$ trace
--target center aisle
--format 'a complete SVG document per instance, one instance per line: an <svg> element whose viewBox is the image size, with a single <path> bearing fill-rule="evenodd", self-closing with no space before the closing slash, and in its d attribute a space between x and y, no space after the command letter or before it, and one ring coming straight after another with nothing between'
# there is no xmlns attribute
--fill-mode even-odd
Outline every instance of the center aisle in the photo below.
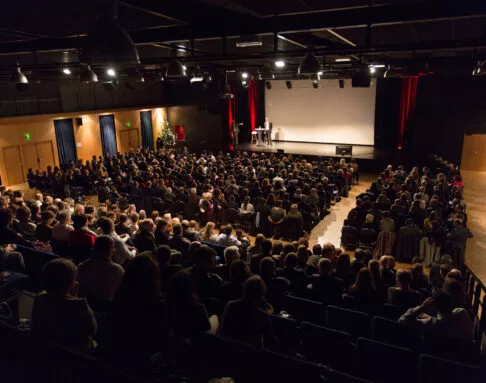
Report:
<svg viewBox="0 0 486 383"><path fill-rule="evenodd" d="M341 230L345 219L346 219L350 210L356 206L356 196L366 191L369 186L374 176L366 174L367 175L360 174L360 185L354 185L349 193L348 198L342 198L340 202L335 204L331 209L331 213L316 225L311 232L309 241L311 249L314 244L318 243L322 245L329 242L336 247L340 247Z"/></svg>

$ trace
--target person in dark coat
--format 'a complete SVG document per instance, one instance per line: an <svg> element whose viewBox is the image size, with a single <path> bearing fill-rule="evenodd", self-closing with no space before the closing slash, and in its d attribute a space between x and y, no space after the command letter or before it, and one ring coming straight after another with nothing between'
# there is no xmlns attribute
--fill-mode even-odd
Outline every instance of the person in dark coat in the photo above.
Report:
<svg viewBox="0 0 486 383"><path fill-rule="evenodd" d="M140 223L139 228L134 237L133 242L135 247L137 248L138 252L143 252L147 251L154 252L156 247L155 240L154 232L155 228L153 221L150 219L146 219Z"/></svg>
<svg viewBox="0 0 486 383"><path fill-rule="evenodd" d="M326 258L321 258L318 263L319 275L314 275L311 281L312 287L312 296L317 300L327 305L331 304L336 305L340 305L342 302L342 295L344 292L344 284L341 279L331 276L332 264L330 260Z"/></svg>
<svg viewBox="0 0 486 383"><path fill-rule="evenodd" d="M419 242L421 238L422 233L418 226L414 224L413 220L411 218L407 218L405 222L405 226L401 227L399 231L397 248L395 253L398 261L405 262L410 262L415 256L419 255Z"/></svg>

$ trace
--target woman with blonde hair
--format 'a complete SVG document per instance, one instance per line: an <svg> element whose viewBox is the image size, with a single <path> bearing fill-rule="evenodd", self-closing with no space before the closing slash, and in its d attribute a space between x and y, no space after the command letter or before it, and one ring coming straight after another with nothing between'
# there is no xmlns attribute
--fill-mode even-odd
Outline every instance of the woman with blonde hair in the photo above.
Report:
<svg viewBox="0 0 486 383"><path fill-rule="evenodd" d="M217 233L215 231L216 227L215 223L211 222L208 222L203 229L201 233L201 237L203 241L209 241L213 242L215 241L217 237Z"/></svg>

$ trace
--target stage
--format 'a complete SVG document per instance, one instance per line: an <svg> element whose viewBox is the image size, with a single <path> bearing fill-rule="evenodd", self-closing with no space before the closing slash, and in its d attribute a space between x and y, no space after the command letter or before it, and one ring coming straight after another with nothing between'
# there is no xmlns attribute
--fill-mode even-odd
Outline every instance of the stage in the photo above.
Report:
<svg viewBox="0 0 486 383"><path fill-rule="evenodd" d="M241 143L237 148L237 150L241 151L277 153L277 150L282 150L288 154L294 154L308 156L339 157L348 158L354 158L364 160L375 160L381 155L380 151L370 145L352 145L352 155L348 156L336 155L336 144L307 143L299 142L295 142L273 141L273 145L269 146L267 145L259 146L255 144L247 143Z"/></svg>

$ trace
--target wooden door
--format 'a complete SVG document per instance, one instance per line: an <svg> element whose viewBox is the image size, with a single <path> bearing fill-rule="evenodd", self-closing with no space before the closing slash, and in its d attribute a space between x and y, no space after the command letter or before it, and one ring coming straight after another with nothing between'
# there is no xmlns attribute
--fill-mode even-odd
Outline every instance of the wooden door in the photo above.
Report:
<svg viewBox="0 0 486 383"><path fill-rule="evenodd" d="M486 134L471 134L469 135L464 135L464 136L461 165L461 170L480 171L486 171Z"/></svg>
<svg viewBox="0 0 486 383"><path fill-rule="evenodd" d="M37 153L39 164L40 170L43 171L49 166L54 167L55 165L54 153L52 141L45 141L41 142L37 142L36 145Z"/></svg>
<svg viewBox="0 0 486 383"><path fill-rule="evenodd" d="M46 170L39 167L39 163L36 145L35 143L31 143L25 144L20 145L20 152L24 171L27 173L28 169L32 168L34 170Z"/></svg>
<svg viewBox="0 0 486 383"><path fill-rule="evenodd" d="M127 130L123 130L121 131L120 132L120 149L121 153L125 153L129 151L130 145L129 141L130 141L129 131Z"/></svg>
<svg viewBox="0 0 486 383"><path fill-rule="evenodd" d="M139 133L138 129L129 129L129 134L130 140L129 138L130 149L136 149L140 146Z"/></svg>
<svg viewBox="0 0 486 383"><path fill-rule="evenodd" d="M25 182L25 175L23 170L20 149L18 145L15 146L5 147L4 146L3 151L4 160L7 174L6 175L7 180L7 184L11 186L20 184Z"/></svg>

